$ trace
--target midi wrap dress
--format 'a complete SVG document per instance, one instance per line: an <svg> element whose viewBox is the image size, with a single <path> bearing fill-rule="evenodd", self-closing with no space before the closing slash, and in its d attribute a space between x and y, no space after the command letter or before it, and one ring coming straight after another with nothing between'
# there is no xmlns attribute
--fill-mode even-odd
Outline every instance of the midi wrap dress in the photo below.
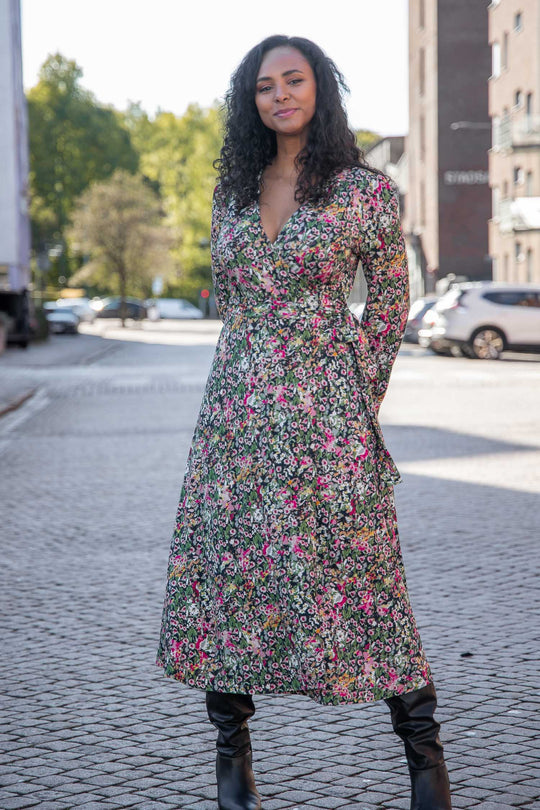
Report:
<svg viewBox="0 0 540 810"><path fill-rule="evenodd" d="M408 270L396 188L384 175L356 166L333 175L325 202L301 204L272 243L263 230L257 201L237 213L218 185L213 195L211 240L212 270L218 311L223 322L189 450L172 540L157 662L168 676L200 689L237 693L299 693L321 704L366 703L420 688L433 680L409 599L396 522L393 487L401 478L384 442L377 414L404 331L408 309ZM361 261L369 292L361 322L351 313L346 302Z"/></svg>

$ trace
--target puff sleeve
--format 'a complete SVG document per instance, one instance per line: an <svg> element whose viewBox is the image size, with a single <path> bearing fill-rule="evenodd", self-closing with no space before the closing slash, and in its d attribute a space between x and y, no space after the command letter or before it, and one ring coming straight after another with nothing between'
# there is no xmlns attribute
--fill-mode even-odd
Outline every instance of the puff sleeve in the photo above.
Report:
<svg viewBox="0 0 540 810"><path fill-rule="evenodd" d="M218 182L213 193L211 223L211 238L210 242L212 271L212 277L216 306L219 316L222 321L225 319L229 297L229 291L226 274L218 248L218 238L223 220L226 210L226 203L224 195Z"/></svg>
<svg viewBox="0 0 540 810"><path fill-rule="evenodd" d="M368 289L368 295L361 321L361 327L367 339L369 354L368 372L370 387L378 410L388 387L391 370L404 334L409 307L409 276L405 243L400 220L398 189L394 182L383 176L375 176L363 193L361 203L358 208L361 218L360 227L361 231L360 258Z"/></svg>

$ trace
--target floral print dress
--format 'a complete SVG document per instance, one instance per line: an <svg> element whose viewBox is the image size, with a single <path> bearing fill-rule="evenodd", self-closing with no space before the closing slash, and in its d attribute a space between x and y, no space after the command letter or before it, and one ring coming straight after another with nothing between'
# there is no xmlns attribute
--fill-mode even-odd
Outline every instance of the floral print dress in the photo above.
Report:
<svg viewBox="0 0 540 810"><path fill-rule="evenodd" d="M420 688L432 680L409 599L395 515L393 486L401 477L384 443L377 414L404 331L408 309L408 270L395 186L385 177L360 166L339 171L331 181L331 197L321 204L304 203L289 218L273 244L263 230L257 201L237 214L218 186L214 192L211 245L216 302L223 322L187 460L172 541L157 662L167 675L199 689L240 693L301 693L322 704L366 703ZM361 323L345 304L361 261L369 292Z"/></svg>

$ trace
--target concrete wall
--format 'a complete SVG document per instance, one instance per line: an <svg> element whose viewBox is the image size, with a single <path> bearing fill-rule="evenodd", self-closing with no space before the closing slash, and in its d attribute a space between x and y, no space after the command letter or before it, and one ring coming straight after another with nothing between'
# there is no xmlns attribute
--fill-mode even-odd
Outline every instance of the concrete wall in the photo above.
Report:
<svg viewBox="0 0 540 810"><path fill-rule="evenodd" d="M494 275L497 280L515 282L540 281L540 0L504 0L489 9L489 41L492 46L497 43L502 52L506 39L506 60L501 59L500 71L491 77L489 83L489 108L493 121L493 141L489 156L490 184L496 201L490 226L489 250L494 262ZM536 219L525 226L512 218L513 201L518 202L522 199L536 209ZM516 28L516 14L521 14L521 25ZM531 100L530 110L526 109L528 95ZM521 100L515 97L519 90Z"/></svg>

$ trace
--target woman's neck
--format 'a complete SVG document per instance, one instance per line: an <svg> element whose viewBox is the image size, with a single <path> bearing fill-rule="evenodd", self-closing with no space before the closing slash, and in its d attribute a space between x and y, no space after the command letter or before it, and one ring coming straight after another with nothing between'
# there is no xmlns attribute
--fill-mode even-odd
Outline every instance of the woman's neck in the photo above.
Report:
<svg viewBox="0 0 540 810"><path fill-rule="evenodd" d="M298 176L298 170L296 166L295 161L298 155L304 147L307 141L307 137L297 136L281 136L277 135L277 153L271 165L271 176L276 179L296 180Z"/></svg>

